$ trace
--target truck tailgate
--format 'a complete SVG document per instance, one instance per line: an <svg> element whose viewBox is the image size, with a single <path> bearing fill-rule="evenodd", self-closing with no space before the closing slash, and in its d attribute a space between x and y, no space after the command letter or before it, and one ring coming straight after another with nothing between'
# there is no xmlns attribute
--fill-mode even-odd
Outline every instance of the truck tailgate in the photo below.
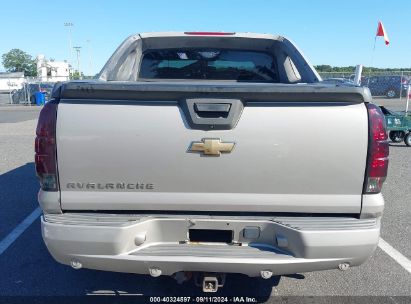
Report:
<svg viewBox="0 0 411 304"><path fill-rule="evenodd" d="M65 99L63 94L58 107L57 126L57 151L62 210L156 210L209 211L286 212L329 213L360 213L361 200L367 152L368 125L367 111L363 102L328 101L312 102L325 97L320 94L307 94L301 101L273 98L267 93L264 101L254 100L250 96L242 100L244 107L235 127L224 130L204 130L191 128L178 98L159 96L156 101L145 92L140 97L136 91L126 99L118 99L108 93L105 98L86 98L68 94ZM205 139L218 139L223 143L235 143L231 153L223 153L219 156L209 156L189 152L192 142L200 142ZM196 96L212 99L219 94L199 92Z"/></svg>

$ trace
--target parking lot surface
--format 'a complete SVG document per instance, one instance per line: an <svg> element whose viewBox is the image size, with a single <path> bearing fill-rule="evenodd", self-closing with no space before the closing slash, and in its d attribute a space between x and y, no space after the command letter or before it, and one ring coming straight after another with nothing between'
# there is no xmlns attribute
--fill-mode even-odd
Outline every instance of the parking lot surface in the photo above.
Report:
<svg viewBox="0 0 411 304"><path fill-rule="evenodd" d="M75 270L55 262L49 254L42 240L40 229L40 221L38 217L0 255L0 296L72 296L97 295L101 297L125 294L157 296L168 296L201 295L201 290L190 282L179 286L173 279L166 277L155 278L132 274L104 272L84 269ZM334 270L277 277L268 280L252 279L239 275L228 275L226 286L217 295L241 295L265 297L274 296L322 296L326 295L355 296L411 296L411 273L396 260L379 247L372 256L364 265L344 271ZM28 216L38 207L37 199L38 183L34 173L33 154L33 140L39 108L35 107L9 107L0 107L0 202L1 206L0 219L0 243ZM411 259L411 147L406 147L404 143L396 144L391 143L389 173L383 189L386 205L382 226L381 237L407 259ZM396 110L404 110L404 101L376 99L375 102Z"/></svg>

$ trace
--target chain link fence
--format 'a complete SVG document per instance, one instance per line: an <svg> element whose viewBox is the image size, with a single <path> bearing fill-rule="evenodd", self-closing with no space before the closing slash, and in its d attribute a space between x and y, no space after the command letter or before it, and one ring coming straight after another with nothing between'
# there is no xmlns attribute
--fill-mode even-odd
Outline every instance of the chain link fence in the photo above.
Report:
<svg viewBox="0 0 411 304"><path fill-rule="evenodd" d="M411 85L411 70L409 71L381 71L363 72L361 79L361 86L365 86L369 88L372 96L380 96L391 99L394 98L398 98L401 100L407 96L408 85ZM36 104L36 93L41 92L44 94L45 100L49 100L54 83L55 82L44 82L40 81L36 78L30 77L25 77L18 86L9 86L7 92L2 92L8 94L0 94L0 103L6 104ZM319 72L324 82L336 84L353 83L355 75L354 72Z"/></svg>
<svg viewBox="0 0 411 304"><path fill-rule="evenodd" d="M38 97L39 97L38 93L41 93L43 95L41 104L50 98L52 90L56 81L41 81L35 77L22 77L20 78L12 79L10 78L2 84L0 98L0 104L28 105L39 104Z"/></svg>
<svg viewBox="0 0 411 304"><path fill-rule="evenodd" d="M43 80L39 77L24 77L23 73L14 73L0 72L0 105L6 105L10 104L19 105L17 104L28 105L38 104L38 93L44 94L44 100L40 103L43 103L49 99L53 88L56 82L67 81L67 76L56 76L43 78ZM91 79L94 77L83 76L83 79Z"/></svg>
<svg viewBox="0 0 411 304"><path fill-rule="evenodd" d="M361 79L361 86L365 86L369 88L372 96L382 96L388 98L399 98L401 99L407 96L408 85L411 85L411 71L372 71L370 72L363 72ZM325 82L337 84L349 83L353 83L355 75L353 72L321 72L319 73Z"/></svg>

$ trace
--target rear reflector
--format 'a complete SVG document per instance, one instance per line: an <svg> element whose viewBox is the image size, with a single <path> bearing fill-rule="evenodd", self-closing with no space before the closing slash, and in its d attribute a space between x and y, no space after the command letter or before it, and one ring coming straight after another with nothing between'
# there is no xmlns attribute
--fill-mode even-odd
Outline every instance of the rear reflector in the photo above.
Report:
<svg viewBox="0 0 411 304"><path fill-rule="evenodd" d="M222 36L233 35L236 33L234 32L184 32L184 34L189 35L194 35L215 36Z"/></svg>
<svg viewBox="0 0 411 304"><path fill-rule="evenodd" d="M56 150L56 132L55 130L56 126L57 104L49 101L43 108L40 113L36 131L35 146L35 162L36 172L40 182L41 188L46 191L57 191L58 189L57 177Z"/></svg>
<svg viewBox="0 0 411 304"><path fill-rule="evenodd" d="M389 145L388 145L386 128L384 116L379 107L373 104L367 104L369 123L369 144L367 165L366 172L364 193L378 193L381 191L382 185L386 178L388 167Z"/></svg>

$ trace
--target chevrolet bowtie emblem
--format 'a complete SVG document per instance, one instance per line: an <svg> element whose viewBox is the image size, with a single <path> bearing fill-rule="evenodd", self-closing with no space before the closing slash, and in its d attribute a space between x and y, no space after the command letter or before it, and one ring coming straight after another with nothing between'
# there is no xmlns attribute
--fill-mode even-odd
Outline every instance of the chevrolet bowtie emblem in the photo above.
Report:
<svg viewBox="0 0 411 304"><path fill-rule="evenodd" d="M188 150L188 152L198 152L208 156L220 156L222 152L223 153L229 153L233 150L235 143L231 142L223 142L222 143L220 139L204 138L199 142L192 142Z"/></svg>

